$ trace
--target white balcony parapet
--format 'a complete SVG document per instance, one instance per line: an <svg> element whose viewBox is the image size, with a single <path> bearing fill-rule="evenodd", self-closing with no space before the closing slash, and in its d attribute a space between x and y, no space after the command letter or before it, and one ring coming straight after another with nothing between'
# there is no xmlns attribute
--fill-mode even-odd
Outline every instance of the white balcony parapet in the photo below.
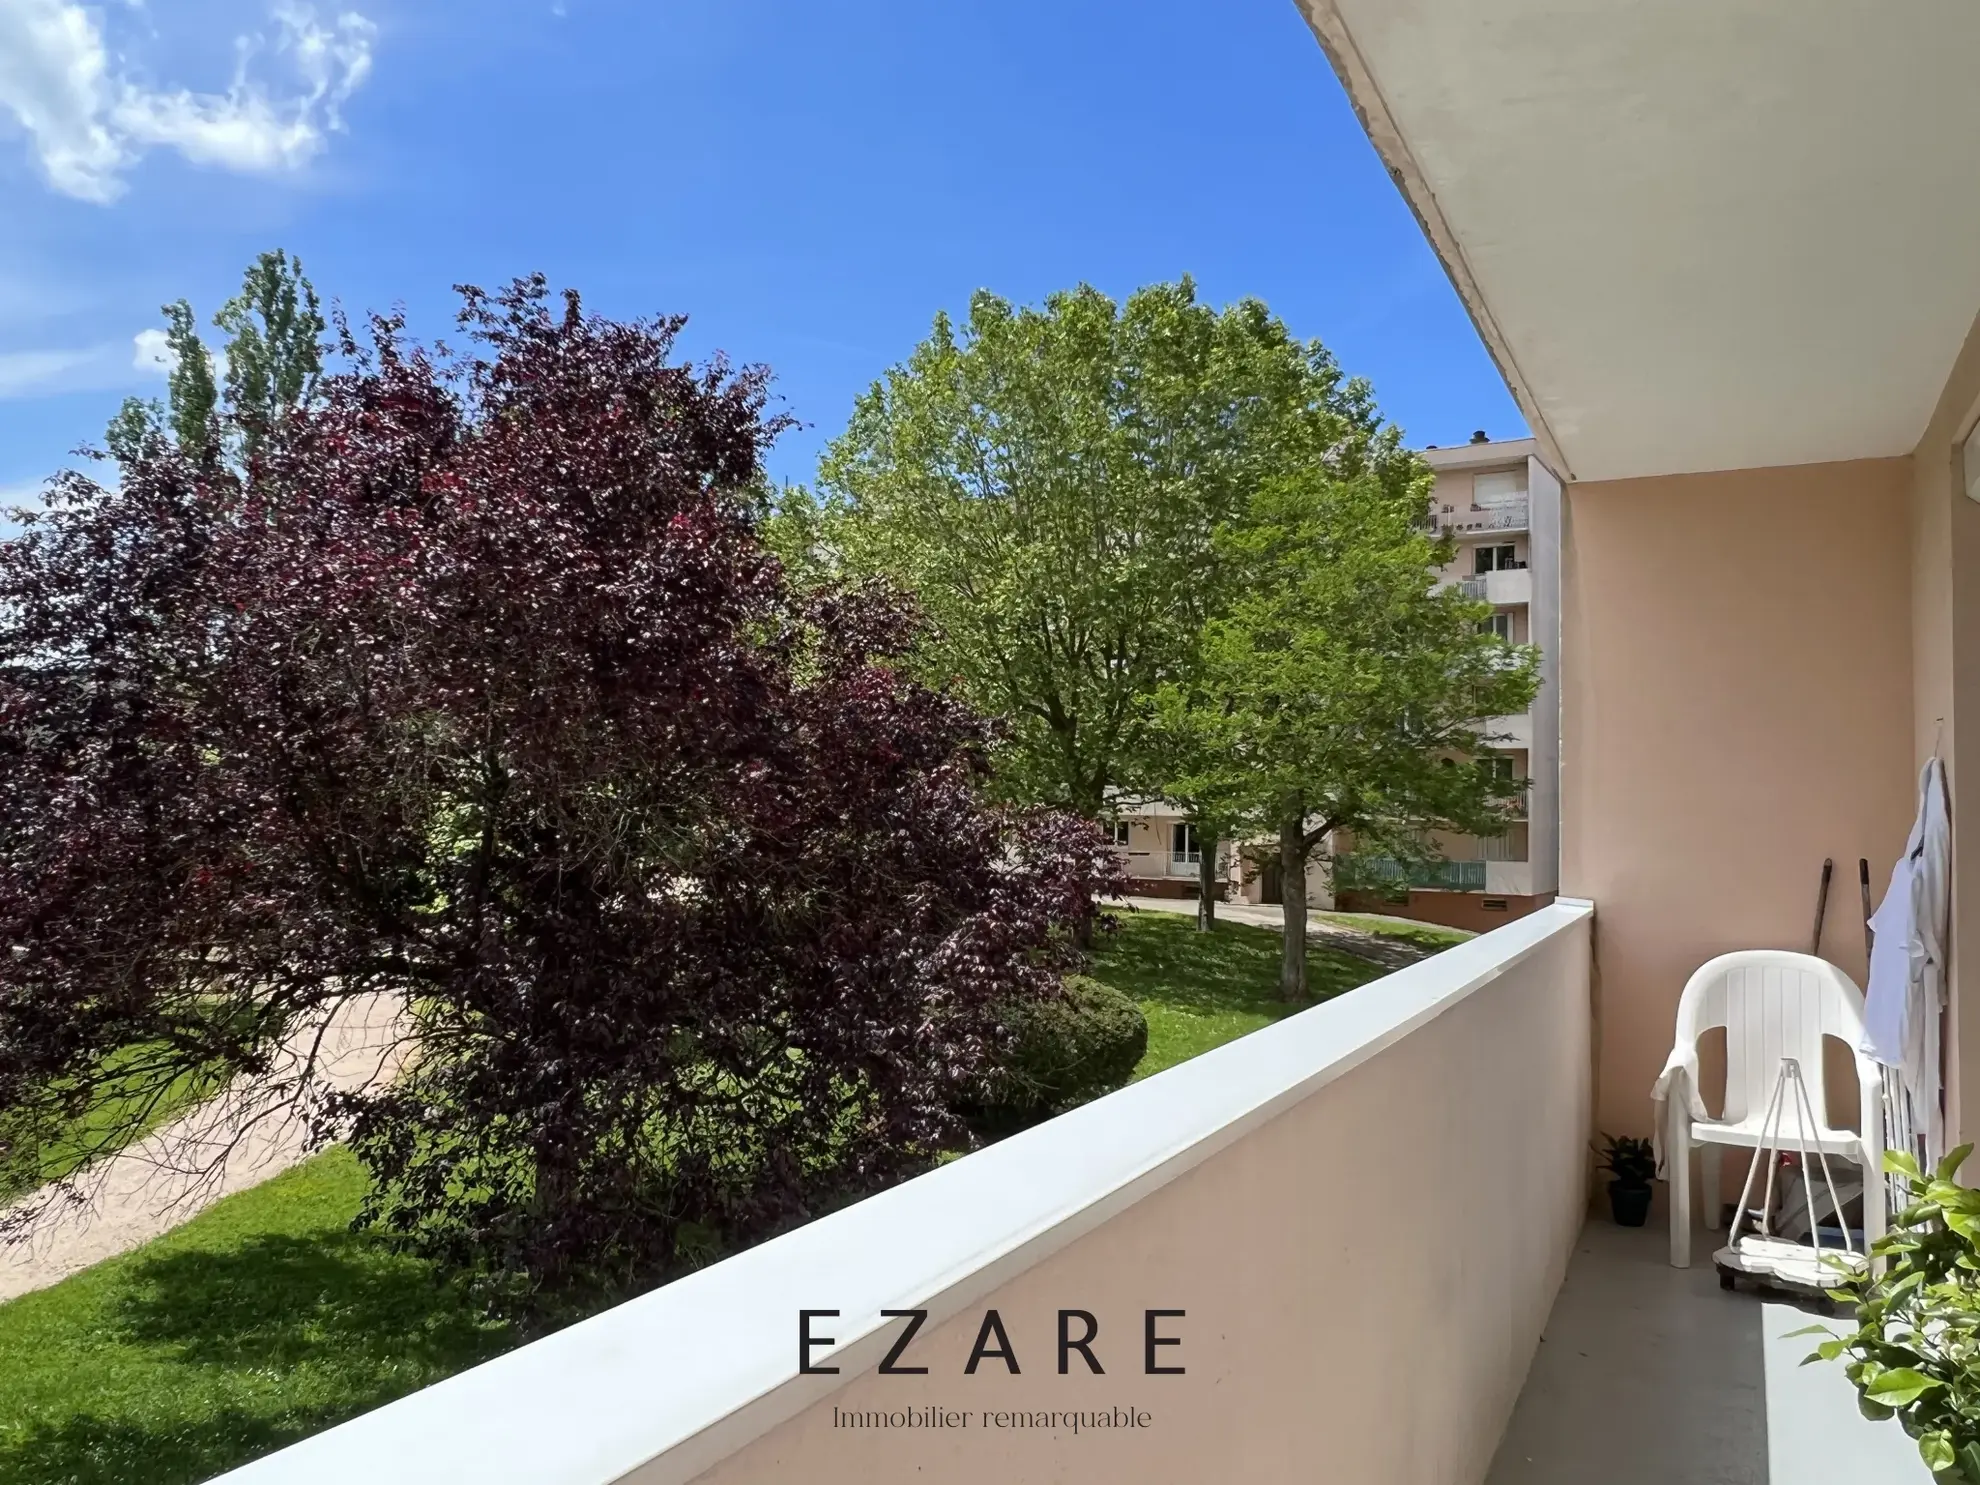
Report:
<svg viewBox="0 0 1980 1485"><path fill-rule="evenodd" d="M1485 574L1487 600L1501 607L1507 607L1530 604L1532 600L1532 573L1528 567L1498 569Z"/></svg>
<svg viewBox="0 0 1980 1485"><path fill-rule="evenodd" d="M1588 902L1565 900L1066 1114L228 1474L229 1485L423 1485L456 1479L482 1485L683 1485L689 1481L937 1479L954 1484L1045 1476L1060 1450L1091 1478L1225 1478L1267 1485L1309 1480L1322 1453L1355 1479L1483 1479L1570 1254L1586 1200ZM1131 1387L1160 1426L1128 1438L1004 1434L964 1450L954 1438L828 1431L822 1404L890 1397L923 1406L935 1387L1002 1407L1070 1407L1082 1388ZM1034 1305L1082 1306L1110 1284L1137 1307L1105 1377L1053 1376L1051 1345L1031 1342L1024 1377L966 1377L940 1344L997 1302L1017 1325ZM1139 1305L1189 1308L1189 1376L1141 1376ZM905 1379L872 1374L904 1322L879 1319L882 1309L930 1311L923 1356L936 1374ZM796 1315L802 1309L839 1309L814 1362L842 1367L837 1377L799 1373ZM899 1451L941 1448L925 1467Z"/></svg>
<svg viewBox="0 0 1980 1485"><path fill-rule="evenodd" d="M1465 597L1490 602L1502 608L1530 604L1532 600L1532 578L1529 568L1519 567L1461 576L1453 581Z"/></svg>

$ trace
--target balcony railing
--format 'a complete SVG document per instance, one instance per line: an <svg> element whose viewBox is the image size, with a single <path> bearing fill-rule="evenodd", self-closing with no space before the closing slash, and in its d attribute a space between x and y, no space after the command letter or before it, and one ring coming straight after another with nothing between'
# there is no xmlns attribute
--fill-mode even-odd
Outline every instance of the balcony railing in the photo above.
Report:
<svg viewBox="0 0 1980 1485"><path fill-rule="evenodd" d="M1529 503L1523 500L1496 506L1446 509L1440 506L1433 509L1433 526L1440 532L1505 531L1525 531L1529 524Z"/></svg>
<svg viewBox="0 0 1980 1485"><path fill-rule="evenodd" d="M928 1479L950 1485L1065 1477L1304 1484L1330 1459L1356 1481L1484 1480L1575 1244L1587 1203L1590 1104L1589 903L1563 901L862 1201L227 1475L232 1485L424 1485L443 1480L605 1485ZM994 1354L964 1373L994 1310L1023 1371L1014 1376ZM1062 1375L1060 1335L1085 1333L1090 1315L1096 1376L1074 1350ZM1146 1420L1072 1434L1066 1413ZM1422 1210L1425 1191L1460 1224L1398 1218ZM918 1334L888 1375L878 1369L912 1323Z"/></svg>
<svg viewBox="0 0 1980 1485"><path fill-rule="evenodd" d="M1337 887L1350 889L1407 886L1413 888L1466 891L1483 891L1486 884L1486 864L1483 860L1461 861L1405 862L1392 857L1368 855L1343 855L1336 863L1335 878Z"/></svg>

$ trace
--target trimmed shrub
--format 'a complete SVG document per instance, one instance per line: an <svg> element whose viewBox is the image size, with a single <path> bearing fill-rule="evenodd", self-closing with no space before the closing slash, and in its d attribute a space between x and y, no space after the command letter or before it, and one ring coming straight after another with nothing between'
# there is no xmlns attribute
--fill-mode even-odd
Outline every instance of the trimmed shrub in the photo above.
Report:
<svg viewBox="0 0 1980 1485"><path fill-rule="evenodd" d="M1068 976L1062 996L1050 999L1012 999L999 1016L1008 1036L1002 1053L978 1084L978 1093L964 1113L978 1134L995 1137L1026 1127L1125 1085L1147 1050L1148 1026L1140 1006L1124 992L1089 976Z"/></svg>

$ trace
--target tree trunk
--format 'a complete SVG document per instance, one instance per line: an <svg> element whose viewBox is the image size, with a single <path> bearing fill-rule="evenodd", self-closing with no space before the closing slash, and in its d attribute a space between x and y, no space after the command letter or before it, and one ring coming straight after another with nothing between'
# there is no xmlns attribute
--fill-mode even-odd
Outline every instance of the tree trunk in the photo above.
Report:
<svg viewBox="0 0 1980 1485"><path fill-rule="evenodd" d="M1215 830L1199 824L1196 831L1200 857L1198 881L1199 892L1196 927L1199 932L1211 932L1216 920L1217 889L1219 884L1217 861L1219 841Z"/></svg>
<svg viewBox="0 0 1980 1485"><path fill-rule="evenodd" d="M1306 844L1303 811L1294 811L1281 820L1279 852L1284 923L1280 980L1280 998L1289 1003L1303 1003L1308 997L1307 957Z"/></svg>
<svg viewBox="0 0 1980 1485"><path fill-rule="evenodd" d="M1071 811L1084 820L1097 823L1101 820L1107 797L1105 786L1096 784L1090 788L1081 788L1071 803ZM1102 906L1098 899L1088 898L1086 911L1073 926L1074 942L1082 952L1090 952L1094 946L1096 921Z"/></svg>

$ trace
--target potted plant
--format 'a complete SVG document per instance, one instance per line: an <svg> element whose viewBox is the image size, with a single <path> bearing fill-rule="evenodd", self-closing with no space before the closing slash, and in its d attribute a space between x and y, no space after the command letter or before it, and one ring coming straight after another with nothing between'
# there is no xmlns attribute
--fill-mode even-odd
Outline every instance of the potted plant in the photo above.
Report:
<svg viewBox="0 0 1980 1485"><path fill-rule="evenodd" d="M1646 1224L1652 1197L1652 1184L1656 1174L1656 1161L1651 1141L1634 1137L1605 1135L1606 1148L1601 1151L1600 1168L1610 1173L1609 1191L1612 1214L1618 1226L1640 1227Z"/></svg>
<svg viewBox="0 0 1980 1485"><path fill-rule="evenodd" d="M1892 1151L1883 1156L1886 1171L1904 1178L1911 1203L1893 1217L1888 1234L1870 1247L1882 1270L1861 1275L1842 1274L1830 1297L1855 1307L1856 1330L1837 1336L1819 1325L1792 1333L1826 1335L1806 1362L1844 1360L1862 1412L1873 1419L1895 1419L1918 1444L1920 1455L1940 1485L1980 1485L1980 1192L1953 1179L1972 1146L1956 1148L1928 1175L1909 1154Z"/></svg>

